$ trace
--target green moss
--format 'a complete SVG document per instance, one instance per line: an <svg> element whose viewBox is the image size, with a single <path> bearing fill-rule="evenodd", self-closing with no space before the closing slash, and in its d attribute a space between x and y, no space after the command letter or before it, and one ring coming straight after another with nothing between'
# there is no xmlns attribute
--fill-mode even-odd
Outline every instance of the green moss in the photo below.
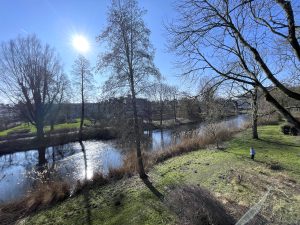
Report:
<svg viewBox="0 0 300 225"><path fill-rule="evenodd" d="M230 202L239 206L250 207L257 203L270 187L273 188L262 208L261 216L274 223L293 224L300 220L300 202L299 191L300 175L299 156L300 152L299 143L299 137L285 136L280 133L279 126L267 126L258 128L261 140L251 140L250 131L243 132L229 142L225 151L207 150L201 150L170 159L163 163L156 165L149 174L150 179L155 187L166 197L174 185L198 185L208 189L222 202ZM168 207L152 194L139 178L134 177L101 187L96 187L64 202L50 209L41 212L27 219L25 224L87 224L88 217L93 224L178 224L178 218ZM267 165L276 161L285 169L281 171L273 171ZM256 160L252 161L249 156L249 149L252 145L257 151Z"/></svg>

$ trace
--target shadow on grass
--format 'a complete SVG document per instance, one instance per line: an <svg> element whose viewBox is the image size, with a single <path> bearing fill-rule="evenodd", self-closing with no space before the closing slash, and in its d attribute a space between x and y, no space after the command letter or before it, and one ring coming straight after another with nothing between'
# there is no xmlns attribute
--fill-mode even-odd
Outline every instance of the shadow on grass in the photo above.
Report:
<svg viewBox="0 0 300 225"><path fill-rule="evenodd" d="M260 138L261 139L257 139L262 142L276 145L285 146L296 147L300 147L300 145L293 144L283 143L279 141L274 141L262 139Z"/></svg>
<svg viewBox="0 0 300 225"><path fill-rule="evenodd" d="M163 201L164 199L164 195L157 190L149 180L147 177L146 179L142 179L142 180L144 183L154 195L158 197L160 201Z"/></svg>
<svg viewBox="0 0 300 225"><path fill-rule="evenodd" d="M85 190L87 191L84 191L83 195L84 199L84 203L86 212L86 223L84 224L90 225L92 224L91 219L91 214L90 203L90 199L89 190Z"/></svg>
<svg viewBox="0 0 300 225"><path fill-rule="evenodd" d="M198 224L213 225L230 225L235 224L235 220L226 209L221 202L220 202L208 191L202 188L194 186L189 186L185 185L176 187L168 194L167 198L166 203L170 210L174 212L179 217L181 224L190 225Z"/></svg>

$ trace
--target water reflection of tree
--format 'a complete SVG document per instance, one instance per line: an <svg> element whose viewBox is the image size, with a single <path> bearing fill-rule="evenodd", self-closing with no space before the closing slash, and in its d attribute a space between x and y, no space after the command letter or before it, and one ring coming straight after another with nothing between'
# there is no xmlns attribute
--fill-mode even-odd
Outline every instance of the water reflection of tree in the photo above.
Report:
<svg viewBox="0 0 300 225"><path fill-rule="evenodd" d="M160 141L161 145L161 149L164 149L165 147L164 138L164 134L162 129L160 129L160 135L161 143Z"/></svg>
<svg viewBox="0 0 300 225"><path fill-rule="evenodd" d="M90 204L90 200L89 189L85 190L84 190L83 194L84 198L84 202L86 211L86 224L91 224L91 215ZM85 146L82 141L79 141L80 146L83 153L84 165L84 182L87 182L87 167L88 169L87 160L86 151Z"/></svg>
<svg viewBox="0 0 300 225"><path fill-rule="evenodd" d="M85 146L82 141L79 141L79 143L81 147L82 153L83 151L84 166L84 181L87 181L87 159Z"/></svg>

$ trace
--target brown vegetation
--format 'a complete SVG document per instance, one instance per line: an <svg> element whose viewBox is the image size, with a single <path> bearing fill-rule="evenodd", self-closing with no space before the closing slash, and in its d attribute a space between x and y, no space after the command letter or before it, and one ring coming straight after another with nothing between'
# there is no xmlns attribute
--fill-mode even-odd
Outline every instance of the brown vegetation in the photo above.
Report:
<svg viewBox="0 0 300 225"><path fill-rule="evenodd" d="M189 225L199 224L200 225L230 225L235 223L234 218L229 214L218 200L206 190L202 188L194 186L184 186L182 187L177 187L170 192L167 203L172 211L174 211L181 219L182 224Z"/></svg>
<svg viewBox="0 0 300 225"><path fill-rule="evenodd" d="M60 201L64 200L70 196L70 187L67 183L61 182L48 182L50 183L39 184L34 191L31 192L23 199L19 201L8 204L0 208L0 224L14 224L18 220L26 215L38 210L48 207L53 204Z"/></svg>

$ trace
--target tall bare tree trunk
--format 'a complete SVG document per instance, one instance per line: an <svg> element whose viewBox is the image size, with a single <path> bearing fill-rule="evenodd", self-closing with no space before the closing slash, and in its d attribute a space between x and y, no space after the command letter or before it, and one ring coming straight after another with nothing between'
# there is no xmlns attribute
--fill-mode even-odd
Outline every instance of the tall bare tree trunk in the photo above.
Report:
<svg viewBox="0 0 300 225"><path fill-rule="evenodd" d="M43 128L44 126L42 122L38 122L36 125L37 133L37 139L40 145L41 144L42 144L44 136L44 130Z"/></svg>
<svg viewBox="0 0 300 225"><path fill-rule="evenodd" d="M141 151L141 142L139 125L138 118L137 108L135 91L133 75L131 74L133 73L131 70L130 77L130 83L132 98L132 104L134 120L134 126L135 136L137 159L139 174L140 178L145 179L147 178L147 176L145 172L144 167Z"/></svg>
<svg viewBox="0 0 300 225"><path fill-rule="evenodd" d="M176 99L174 99L173 102L173 110L174 122L176 122L177 118L177 109L176 105L177 107Z"/></svg>
<svg viewBox="0 0 300 225"><path fill-rule="evenodd" d="M36 118L35 124L37 131L36 135L37 139L39 145L43 145L44 133L44 122L43 107L39 104L37 104L36 115L37 115Z"/></svg>
<svg viewBox="0 0 300 225"><path fill-rule="evenodd" d="M252 94L252 138L254 139L258 139L257 123L258 121L258 110L257 99L257 95L258 89L256 85L254 88L254 92Z"/></svg>
<svg viewBox="0 0 300 225"><path fill-rule="evenodd" d="M162 130L163 118L163 104L161 101L160 106L160 127Z"/></svg>
<svg viewBox="0 0 300 225"><path fill-rule="evenodd" d="M84 119L84 113L85 113L84 109L85 105L84 98L84 83L83 85L84 79L84 72L82 68L81 73L81 118L80 122L79 135L79 140L82 141L82 134Z"/></svg>

